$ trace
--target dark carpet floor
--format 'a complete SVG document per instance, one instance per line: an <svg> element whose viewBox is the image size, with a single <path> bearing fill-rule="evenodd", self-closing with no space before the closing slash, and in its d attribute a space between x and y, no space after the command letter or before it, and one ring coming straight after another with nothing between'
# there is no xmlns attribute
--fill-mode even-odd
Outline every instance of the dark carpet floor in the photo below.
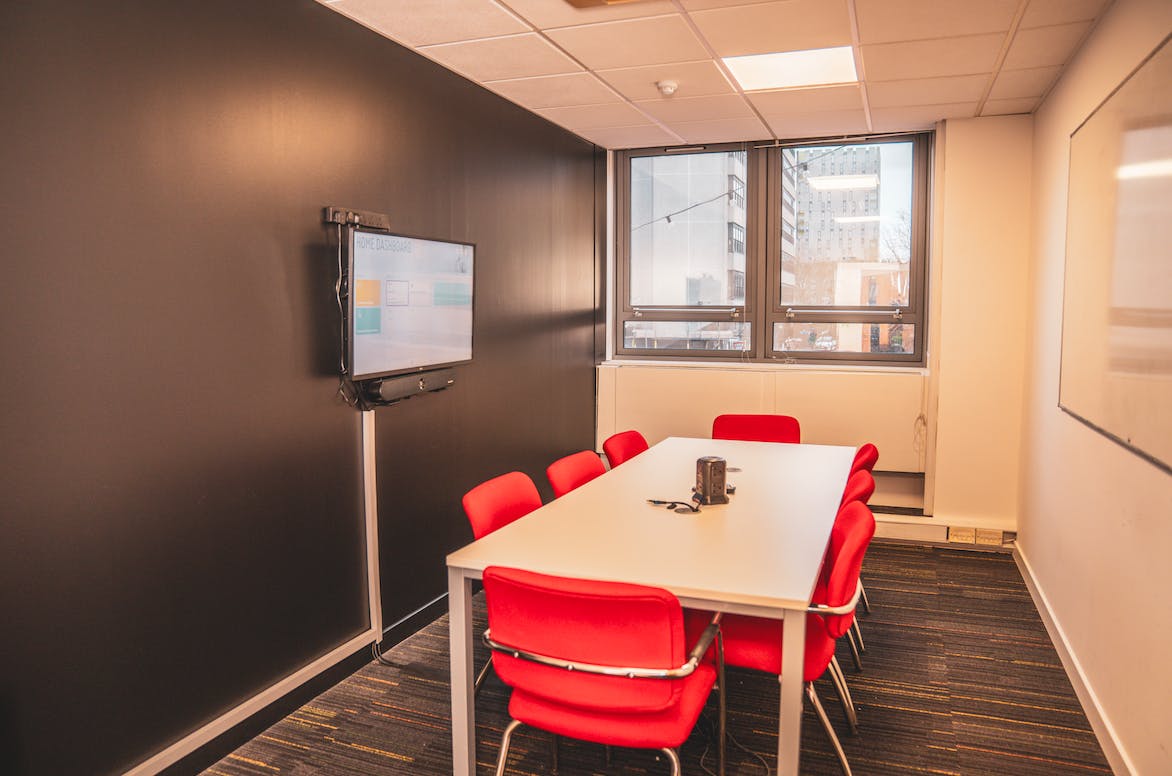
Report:
<svg viewBox="0 0 1172 776"><path fill-rule="evenodd" d="M817 686L857 776L873 774L959 774L963 776L1051 776L1111 773L1012 558L1008 555L877 543L868 551L863 576L874 612L860 617L867 648L863 672L854 672L845 642L838 653L859 711L860 734L850 737L828 678ZM371 663L205 771L216 776L263 774L442 774L451 773L447 625L446 615L387 653L391 667ZM776 678L745 671L729 670L729 729L742 749L729 745L728 776L766 774L760 753L772 771L775 762L778 692ZM648 752L615 749L610 765L601 746L563 740L560 749L560 774L668 774L668 763ZM477 699L479 773L492 773L506 716L507 690L494 676ZM551 738L523 726L513 738L508 774L549 774ZM841 774L829 742L809 707L803 722L802 774ZM684 775L715 771L715 747L710 749L715 701L681 752ZM478 647L476 666L483 665L487 653ZM483 606L478 606L478 632L483 629Z"/></svg>

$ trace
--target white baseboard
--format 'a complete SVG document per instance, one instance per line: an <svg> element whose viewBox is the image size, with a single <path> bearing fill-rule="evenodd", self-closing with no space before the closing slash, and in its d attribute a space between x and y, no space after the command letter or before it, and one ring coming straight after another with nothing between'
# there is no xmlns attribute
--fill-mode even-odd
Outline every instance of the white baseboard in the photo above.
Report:
<svg viewBox="0 0 1172 776"><path fill-rule="evenodd" d="M1104 713L1097 697L1066 637L1065 633L1053 612L1046 596L1035 576L1021 545L1016 543L1013 556L1070 680L1107 760L1116 776L1136 776L1135 769L1112 725Z"/></svg>
<svg viewBox="0 0 1172 776"><path fill-rule="evenodd" d="M168 767L254 714L329 668L374 642L382 636L376 630L369 629L295 672L216 719L188 735L126 772L126 776L145 776L156 773Z"/></svg>

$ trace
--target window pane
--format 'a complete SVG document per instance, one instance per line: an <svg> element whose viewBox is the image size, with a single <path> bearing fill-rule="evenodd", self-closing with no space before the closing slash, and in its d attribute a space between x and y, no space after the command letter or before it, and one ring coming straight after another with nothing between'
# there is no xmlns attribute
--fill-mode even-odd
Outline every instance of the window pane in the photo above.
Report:
<svg viewBox="0 0 1172 776"><path fill-rule="evenodd" d="M743 322L707 322L701 321L687 322L665 321L624 321L623 347L629 349L676 350L733 351L739 352L749 349L751 324Z"/></svg>
<svg viewBox="0 0 1172 776"><path fill-rule="evenodd" d="M881 354L885 353L910 354L914 352L915 324L869 323L775 323L773 333L773 349L777 351L798 352L823 352Z"/></svg>
<svg viewBox="0 0 1172 776"><path fill-rule="evenodd" d="M907 306L909 297L912 191L912 142L883 143L782 149L782 200L794 199L792 209L783 202L781 222L781 275L779 293L780 304L825 307Z"/></svg>
<svg viewBox="0 0 1172 776"><path fill-rule="evenodd" d="M630 304L634 306L738 306L744 304L745 242L746 211L745 206L746 156L744 151L631 158L630 165Z"/></svg>

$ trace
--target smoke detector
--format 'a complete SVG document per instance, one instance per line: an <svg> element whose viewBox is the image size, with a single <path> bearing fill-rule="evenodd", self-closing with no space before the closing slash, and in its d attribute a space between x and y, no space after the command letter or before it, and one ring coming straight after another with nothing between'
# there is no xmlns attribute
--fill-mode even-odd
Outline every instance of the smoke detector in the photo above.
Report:
<svg viewBox="0 0 1172 776"><path fill-rule="evenodd" d="M660 93L665 97L670 97L678 90L678 83L673 80L656 81L656 86Z"/></svg>

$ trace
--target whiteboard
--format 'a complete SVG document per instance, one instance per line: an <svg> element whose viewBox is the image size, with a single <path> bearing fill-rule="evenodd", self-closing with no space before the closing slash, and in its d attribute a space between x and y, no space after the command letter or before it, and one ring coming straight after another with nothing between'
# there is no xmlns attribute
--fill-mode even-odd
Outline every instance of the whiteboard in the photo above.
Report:
<svg viewBox="0 0 1172 776"><path fill-rule="evenodd" d="M1168 38L1071 134L1059 406L1069 414L1172 474L1172 116L1172 49Z"/></svg>

